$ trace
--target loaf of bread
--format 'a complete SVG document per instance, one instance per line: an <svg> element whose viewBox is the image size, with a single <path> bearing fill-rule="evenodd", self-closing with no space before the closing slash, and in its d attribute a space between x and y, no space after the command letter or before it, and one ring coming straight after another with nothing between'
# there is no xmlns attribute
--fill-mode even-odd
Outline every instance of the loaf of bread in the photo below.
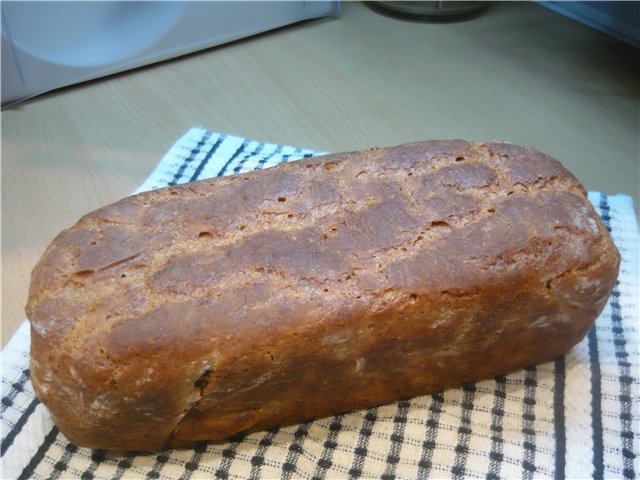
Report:
<svg viewBox="0 0 640 480"><path fill-rule="evenodd" d="M31 372L34 389L68 439L79 446L124 450L148 450L184 446L200 440L219 441L239 432L255 431L387 403L504 373L562 355L582 339L606 303L618 273L620 255L578 181L560 163L540 152L506 143L476 143L456 140L424 142L313 158L235 176L200 181L139 194L92 212L57 236L33 271L27 313L32 327Z"/></svg>

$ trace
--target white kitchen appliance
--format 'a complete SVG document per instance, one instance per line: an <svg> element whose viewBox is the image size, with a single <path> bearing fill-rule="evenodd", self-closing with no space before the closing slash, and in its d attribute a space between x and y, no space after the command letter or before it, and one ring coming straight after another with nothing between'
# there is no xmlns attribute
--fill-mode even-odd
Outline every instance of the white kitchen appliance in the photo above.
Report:
<svg viewBox="0 0 640 480"><path fill-rule="evenodd" d="M308 19L340 15L339 1L257 1L253 2L151 1L37 1L29 2L3 1L1 5L2 15L2 102L3 106L58 88L189 53Z"/></svg>

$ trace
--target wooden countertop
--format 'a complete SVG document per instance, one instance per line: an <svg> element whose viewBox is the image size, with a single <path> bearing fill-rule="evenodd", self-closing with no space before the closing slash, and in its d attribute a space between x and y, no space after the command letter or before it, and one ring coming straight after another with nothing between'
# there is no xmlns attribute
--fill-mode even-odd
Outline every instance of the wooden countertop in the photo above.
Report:
<svg viewBox="0 0 640 480"><path fill-rule="evenodd" d="M451 23L424 23L399 20L376 13L360 2L346 2L340 18L311 21L155 65L44 95L2 112L2 338L3 346L24 317L30 271L52 238L87 212L129 194L145 179L172 143L192 126L200 125L209 129L261 140L332 151L349 150L432 138L499 139L536 147L561 160L590 190L632 194L638 211L639 177L640 88L636 71L640 71L639 51L537 5L523 2L496 3L477 19Z"/></svg>

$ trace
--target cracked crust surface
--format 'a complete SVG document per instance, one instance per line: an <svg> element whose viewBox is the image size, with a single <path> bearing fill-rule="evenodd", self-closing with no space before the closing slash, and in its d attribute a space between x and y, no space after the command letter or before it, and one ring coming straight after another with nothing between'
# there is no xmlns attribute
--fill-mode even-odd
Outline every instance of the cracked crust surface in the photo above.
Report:
<svg viewBox="0 0 640 480"><path fill-rule="evenodd" d="M97 448L146 450L185 445L198 440L221 440L237 432L261 429L385 403L500 374L563 354L582 338L604 306L617 275L620 256L577 180L558 162L537 151L505 143L473 143L457 140L425 142L307 159L261 171L179 185L133 196L88 214L54 240L34 270L27 311L32 327L31 371L34 387L65 435L75 444Z"/></svg>

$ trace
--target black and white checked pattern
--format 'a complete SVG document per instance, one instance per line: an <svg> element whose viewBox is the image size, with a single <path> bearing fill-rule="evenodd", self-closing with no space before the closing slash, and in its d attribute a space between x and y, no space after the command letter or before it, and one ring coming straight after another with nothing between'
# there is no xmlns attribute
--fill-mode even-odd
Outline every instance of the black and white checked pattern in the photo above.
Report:
<svg viewBox="0 0 640 480"><path fill-rule="evenodd" d="M418 467L419 467L417 476L419 480L429 478L433 463L432 459L437 445L436 440L439 427L439 418L442 412L442 408L445 401L443 393L439 392L432 395L430 404L428 408L428 417L426 421L426 431L425 438L422 443L422 452Z"/></svg>
<svg viewBox="0 0 640 480"><path fill-rule="evenodd" d="M304 422L294 431L293 439L289 445L287 455L282 467L282 474L281 478L284 480L290 480L295 475L300 475L297 471L297 461L303 451L302 445L309 432L310 422Z"/></svg>
<svg viewBox="0 0 640 480"><path fill-rule="evenodd" d="M503 456L502 447L503 439L502 435L503 429L504 409L506 394L506 379L503 374L495 378L495 385L493 393L493 404L491 412L492 416L490 429L491 433L491 448L489 454L489 470L487 474L487 480L495 480L500 478L501 470L501 465L503 461Z"/></svg>
<svg viewBox="0 0 640 480"><path fill-rule="evenodd" d="M458 429L458 441L455 450L455 459L451 471L453 479L461 479L466 477L466 466L469 450L469 441L472 433L471 422L471 418L474 407L474 400L476 389L475 384L467 384L463 386L463 400L461 404L460 419L460 425Z"/></svg>
<svg viewBox="0 0 640 480"><path fill-rule="evenodd" d="M121 453L77 448L64 438L34 394L29 379L28 356L29 330L25 322L2 353L2 478L38 479L53 478L109 479L284 478L352 478L488 478L635 478L638 474L638 408L640 404L638 373L638 233L630 198L590 192L590 198L623 254L621 275L607 306L586 338L567 355L550 362L474 384L367 410L233 438L222 444L201 443L188 450L168 450L155 454ZM205 178L260 169L320 153L311 150L264 143L194 128L174 145L139 191Z"/></svg>
<svg viewBox="0 0 640 480"><path fill-rule="evenodd" d="M312 480L318 480L326 477L326 473L333 465L332 459L337 445L337 438L342 428L342 419L345 415L336 415L331 422L329 426L329 434L323 444L323 449L315 470Z"/></svg>
<svg viewBox="0 0 640 480"><path fill-rule="evenodd" d="M377 408L372 408L365 413L361 426L358 433L357 442L353 451L354 456L352 465L348 472L350 479L356 479L362 476L363 472L363 465L368 453L368 447L372 432L373 423L377 420Z"/></svg>

